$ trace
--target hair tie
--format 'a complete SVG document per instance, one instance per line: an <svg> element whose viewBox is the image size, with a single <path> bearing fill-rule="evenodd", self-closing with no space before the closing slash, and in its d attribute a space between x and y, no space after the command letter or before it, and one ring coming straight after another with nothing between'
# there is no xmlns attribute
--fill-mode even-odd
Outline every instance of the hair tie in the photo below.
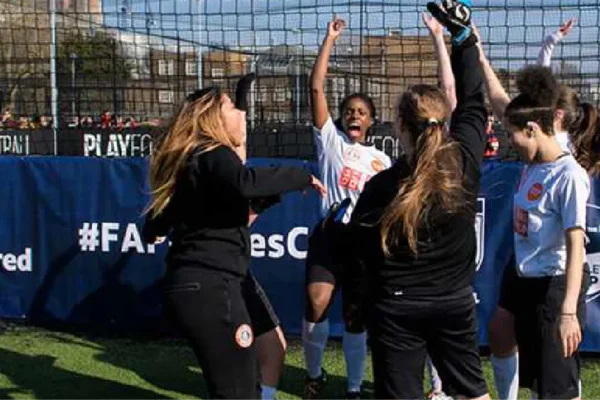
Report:
<svg viewBox="0 0 600 400"><path fill-rule="evenodd" d="M424 130L425 129L432 127L444 127L445 125L445 120L441 120L441 121L434 118L430 118L425 122L424 126Z"/></svg>
<svg viewBox="0 0 600 400"><path fill-rule="evenodd" d="M441 121L434 118L430 118L426 120L420 120L423 121L419 124L415 126L417 132L423 132L429 128L433 127L437 127L444 128L445 126L446 121L445 120L441 120Z"/></svg>

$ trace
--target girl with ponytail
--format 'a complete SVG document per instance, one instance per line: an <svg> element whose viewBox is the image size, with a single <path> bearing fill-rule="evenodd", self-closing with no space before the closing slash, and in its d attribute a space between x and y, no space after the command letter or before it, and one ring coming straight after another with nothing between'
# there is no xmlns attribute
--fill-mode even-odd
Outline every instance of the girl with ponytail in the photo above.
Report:
<svg viewBox="0 0 600 400"><path fill-rule="evenodd" d="M478 62L478 50L471 40L453 45L451 63L456 82L457 103L448 129L449 102L443 91L436 86L418 85L409 88L399 99L396 130L405 154L389 169L381 172L368 182L356 205L348 228L352 237L355 262L349 274L346 293L368 318L367 327L371 343L376 398L423 398L423 377L426 354L430 356L440 375L445 391L449 396L476 399L489 399L481 368L477 340L476 313L472 284L476 268L476 237L474 225L481 165L485 146L485 129L487 117L484 101L482 72Z"/></svg>
<svg viewBox="0 0 600 400"><path fill-rule="evenodd" d="M386 254L390 255L390 243L397 241L399 235L406 237L410 248L414 253L418 253L417 240L418 230L421 219L427 219L428 214L435 208L440 207L447 213L456 213L464 206L465 196L458 143L450 140L449 135L445 128L445 117L448 107L445 95L441 90L433 86L419 85L410 88L401 98L398 110L398 121L405 133L400 135L401 144L406 154L406 161L413 170L383 214L381 221L381 246ZM394 229L400 223L403 229Z"/></svg>
<svg viewBox="0 0 600 400"><path fill-rule="evenodd" d="M555 120L558 120L563 130L567 132L570 139L571 149L576 159L583 168L591 175L597 175L600 171L600 123L598 111L596 107L588 103L581 102L577 92L573 89L567 86L561 86L560 95L557 105L557 110L555 114Z"/></svg>
<svg viewBox="0 0 600 400"><path fill-rule="evenodd" d="M511 137L512 144L519 152L526 165L514 201L515 278L511 284L511 291L518 307L513 307L516 338L519 351L519 378L521 387L528 387L542 399L553 398L574 399L580 397L579 390L580 364L577 350L582 338L582 327L585 320L585 295L589 282L589 273L585 265L585 246L586 204L590 189L589 177L572 154L563 150L555 138L555 120L558 114L562 120L561 127L571 127L570 132L575 137L575 154L586 161L585 142L594 128L587 126L594 117L591 112L583 110L581 116L574 100L576 93L564 94L571 89L559 86L548 67L528 67L521 72L517 83L520 93L506 108L504 124Z"/></svg>

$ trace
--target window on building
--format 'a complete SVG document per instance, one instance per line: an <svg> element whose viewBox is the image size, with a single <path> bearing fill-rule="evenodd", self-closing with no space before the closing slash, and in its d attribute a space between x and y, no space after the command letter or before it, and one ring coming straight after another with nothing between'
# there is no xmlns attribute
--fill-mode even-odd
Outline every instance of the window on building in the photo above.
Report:
<svg viewBox="0 0 600 400"><path fill-rule="evenodd" d="M377 82L370 82L369 87L369 92L371 97L374 98L379 98L381 95L381 84Z"/></svg>
<svg viewBox="0 0 600 400"><path fill-rule="evenodd" d="M196 60L186 60L185 67L185 71L187 76L196 76L197 74L197 64Z"/></svg>
<svg viewBox="0 0 600 400"><path fill-rule="evenodd" d="M260 87L259 90L259 101L262 103L266 103L268 102L269 92L268 88L266 87Z"/></svg>
<svg viewBox="0 0 600 400"><path fill-rule="evenodd" d="M172 90L160 90L158 94L159 103L166 104L170 104L174 103L174 94Z"/></svg>
<svg viewBox="0 0 600 400"><path fill-rule="evenodd" d="M218 78L223 77L225 76L225 72L223 68L221 68L213 67L211 70L211 76L214 78Z"/></svg>
<svg viewBox="0 0 600 400"><path fill-rule="evenodd" d="M287 90L284 88L278 87L274 89L273 96L273 101L278 102L285 102L287 98Z"/></svg>
<svg viewBox="0 0 600 400"><path fill-rule="evenodd" d="M169 76L174 75L175 70L174 65L174 60L159 60L158 65L158 72L159 76Z"/></svg>

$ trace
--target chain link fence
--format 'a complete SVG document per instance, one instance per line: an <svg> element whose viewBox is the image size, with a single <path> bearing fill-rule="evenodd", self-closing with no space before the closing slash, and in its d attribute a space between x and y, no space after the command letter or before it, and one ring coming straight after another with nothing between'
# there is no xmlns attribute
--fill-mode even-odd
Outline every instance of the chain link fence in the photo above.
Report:
<svg viewBox="0 0 600 400"><path fill-rule="evenodd" d="M437 83L437 62L430 37L421 20L425 1L345 0L49 0L0 0L0 108L1 112L0 153L111 156L144 156L152 152L152 140L180 100L197 87L216 85L232 91L238 78L249 71L258 74L248 115L251 156L311 158L313 154L309 102L309 74L330 19L336 14L347 20L348 28L336 44L330 65L326 91L333 115L337 114L337 105L346 94L360 91L372 96L379 112L373 140L393 154L396 150L391 134L396 99L411 83ZM563 82L576 88L585 101L600 104L600 7L597 1L575 0L487 0L474 2L474 20L481 32L487 53L505 87L514 94L516 72L525 65L535 62L543 36L557 30L563 20L577 18L576 28L555 48L552 67Z"/></svg>

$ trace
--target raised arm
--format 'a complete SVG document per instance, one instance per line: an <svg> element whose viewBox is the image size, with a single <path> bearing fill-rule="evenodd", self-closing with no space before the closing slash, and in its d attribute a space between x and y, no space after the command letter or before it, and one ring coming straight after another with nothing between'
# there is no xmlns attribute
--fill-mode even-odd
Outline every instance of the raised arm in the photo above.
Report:
<svg viewBox="0 0 600 400"><path fill-rule="evenodd" d="M479 50L479 61L483 74L489 101L494 115L498 120L502 120L506 108L511 100L492 67L484 52L479 32L473 25L474 32L478 39L477 46Z"/></svg>
<svg viewBox="0 0 600 400"><path fill-rule="evenodd" d="M570 33L576 23L576 19L572 18L564 22L557 31L546 36L543 42L538 55L537 64L543 66L549 67L551 64L551 59L553 51L556 45L566 36Z"/></svg>
<svg viewBox="0 0 600 400"><path fill-rule="evenodd" d="M479 51L476 45L453 47L451 60L453 72L456 80L456 86L457 106L452 116L451 125L451 134L460 144L464 154L479 166L482 160L486 141L485 128L487 117L484 101L482 69L479 62Z"/></svg>
<svg viewBox="0 0 600 400"><path fill-rule="evenodd" d="M328 25L327 34L320 49L319 53L312 70L311 77L311 91L312 109L313 123L315 127L319 129L323 128L329 117L329 111L325 91L325 80L327 73L329 60L332 52L335 41L344 29L346 25L344 20L335 17Z"/></svg>
<svg viewBox="0 0 600 400"><path fill-rule="evenodd" d="M447 97L450 109L449 112L452 113L456 107L455 79L453 74L450 60L443 34L443 26L434 18L424 13L422 17L424 23L428 29L432 38L434 50L438 63L438 77L441 89L443 90Z"/></svg>
<svg viewBox="0 0 600 400"><path fill-rule="evenodd" d="M236 88L235 107L247 114L248 104L248 94L256 77L255 73L250 73L241 77L236 84ZM247 158L247 125L244 123L242 127L243 131L241 137L241 143L235 150L244 165Z"/></svg>

